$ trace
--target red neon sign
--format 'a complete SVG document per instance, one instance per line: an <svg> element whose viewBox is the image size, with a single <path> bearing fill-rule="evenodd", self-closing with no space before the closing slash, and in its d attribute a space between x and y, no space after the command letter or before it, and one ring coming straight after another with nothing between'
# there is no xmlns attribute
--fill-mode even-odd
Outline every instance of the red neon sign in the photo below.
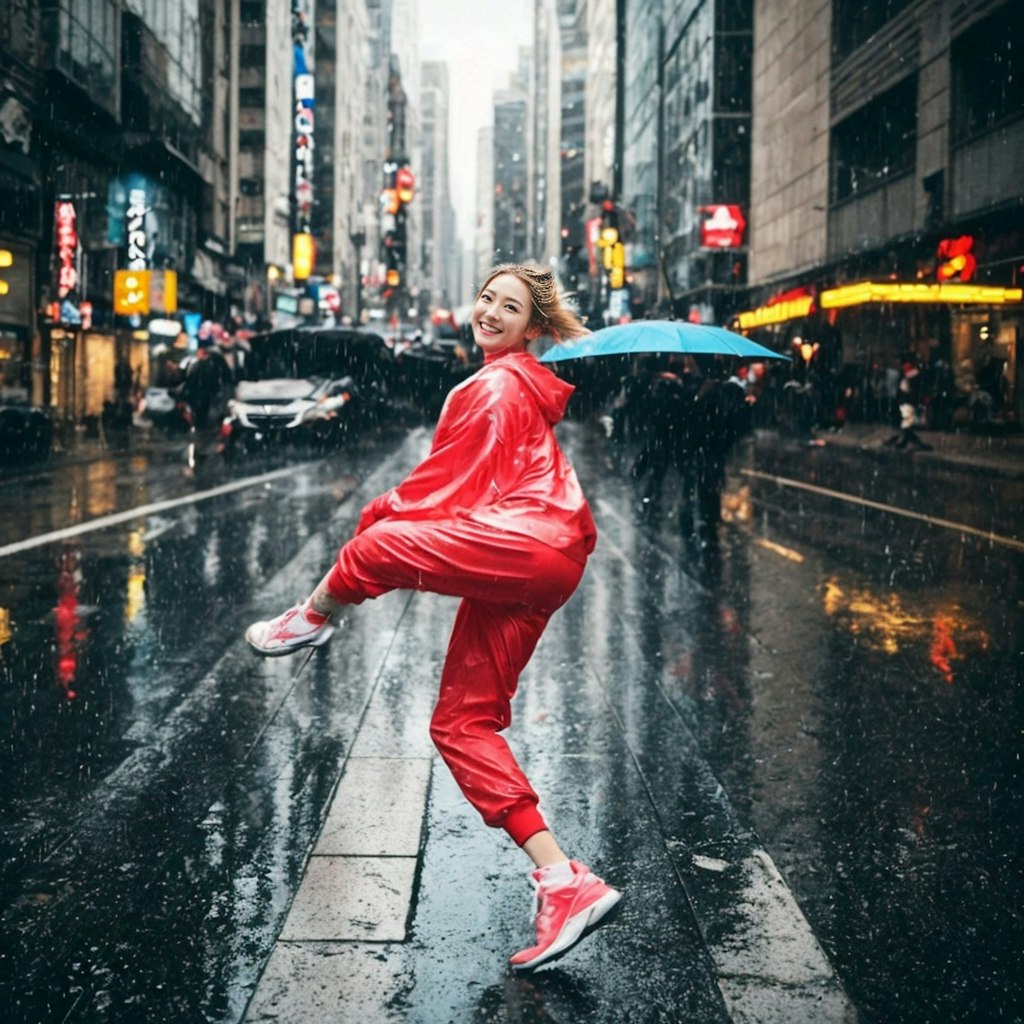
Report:
<svg viewBox="0 0 1024 1024"><path fill-rule="evenodd" d="M976 260L972 253L974 238L968 234L954 239L942 239L939 243L937 251L938 263L936 274L940 282L956 279L964 283L971 279L976 268Z"/></svg>
<svg viewBox="0 0 1024 1024"><path fill-rule="evenodd" d="M701 222L701 246L707 248L737 248L742 246L746 222L739 206L720 204L709 206L698 207L698 212L704 216Z"/></svg>
<svg viewBox="0 0 1024 1024"><path fill-rule="evenodd" d="M69 201L57 201L55 208L55 236L58 261L58 273L57 288L59 298L63 299L70 293L76 290L78 283L77 261L79 240L76 227L76 211L73 203Z"/></svg>

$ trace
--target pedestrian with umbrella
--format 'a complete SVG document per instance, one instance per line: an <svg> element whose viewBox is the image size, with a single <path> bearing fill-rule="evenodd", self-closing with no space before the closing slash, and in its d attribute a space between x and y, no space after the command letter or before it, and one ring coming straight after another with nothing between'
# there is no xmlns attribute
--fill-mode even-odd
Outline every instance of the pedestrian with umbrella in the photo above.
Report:
<svg viewBox="0 0 1024 1024"><path fill-rule="evenodd" d="M694 528L691 502L694 498L706 540L712 539L721 515L721 497L726 460L746 421L745 393L739 379L731 377L724 369L730 362L749 361L789 360L789 356L775 352L731 331L714 326L667 320L643 320L605 328L571 343L551 348L541 356L541 362L562 363L573 360L636 356L645 353L661 353L672 357L691 356L705 367L704 380L693 403L678 403L686 411L677 424L663 421L653 443L648 442L634 467L634 476L639 476L653 467L658 486L668 464L662 453L671 452L683 478L684 499L680 526L688 533Z"/></svg>
<svg viewBox="0 0 1024 1024"><path fill-rule="evenodd" d="M431 722L431 736L465 795L489 826L503 828L534 863L531 878L536 889L536 943L510 957L512 969L529 970L562 955L608 915L621 896L581 863L566 857L538 808L539 799L500 733L511 724L511 702L520 676L552 615L575 591L597 537L588 502L552 431L574 389L539 363L528 347L543 334L559 341L586 333L557 291L551 270L535 264L502 264L493 270L478 294L471 316L474 339L484 354L484 367L451 391L440 414L429 455L402 483L371 501L363 510L355 532L310 597L273 619L252 624L245 637L261 656L279 656L328 642L340 610L399 588L429 591L461 598L441 678L440 693Z"/></svg>

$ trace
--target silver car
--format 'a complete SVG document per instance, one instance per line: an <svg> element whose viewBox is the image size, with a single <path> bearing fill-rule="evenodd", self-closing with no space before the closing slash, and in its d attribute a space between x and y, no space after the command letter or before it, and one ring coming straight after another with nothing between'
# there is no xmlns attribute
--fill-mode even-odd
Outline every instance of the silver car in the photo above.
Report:
<svg viewBox="0 0 1024 1024"><path fill-rule="evenodd" d="M278 378L259 381L243 381L238 384L221 428L221 435L226 451L236 447L251 448L281 441L316 442L322 444L341 441L348 429L356 395L354 383L350 377L330 379L302 379Z"/></svg>

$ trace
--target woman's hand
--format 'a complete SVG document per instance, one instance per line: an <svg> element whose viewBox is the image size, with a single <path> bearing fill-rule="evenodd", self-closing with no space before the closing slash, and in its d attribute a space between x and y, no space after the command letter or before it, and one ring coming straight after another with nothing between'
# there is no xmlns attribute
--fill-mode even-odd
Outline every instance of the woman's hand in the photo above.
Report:
<svg viewBox="0 0 1024 1024"><path fill-rule="evenodd" d="M362 532L387 515L389 510L388 492L374 499L363 508L353 536L358 536Z"/></svg>

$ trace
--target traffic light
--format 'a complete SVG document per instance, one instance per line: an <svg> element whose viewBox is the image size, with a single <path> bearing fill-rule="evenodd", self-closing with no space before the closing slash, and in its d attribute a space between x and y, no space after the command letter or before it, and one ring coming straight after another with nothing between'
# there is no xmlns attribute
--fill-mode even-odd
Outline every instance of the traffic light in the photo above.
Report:
<svg viewBox="0 0 1024 1024"><path fill-rule="evenodd" d="M614 246L619 240L619 223L618 210L615 203L609 199L602 202L601 235L601 243L606 246Z"/></svg>
<svg viewBox="0 0 1024 1024"><path fill-rule="evenodd" d="M395 175L395 187L399 201L403 205L413 202L415 181L412 171L407 165L403 165L396 170Z"/></svg>

